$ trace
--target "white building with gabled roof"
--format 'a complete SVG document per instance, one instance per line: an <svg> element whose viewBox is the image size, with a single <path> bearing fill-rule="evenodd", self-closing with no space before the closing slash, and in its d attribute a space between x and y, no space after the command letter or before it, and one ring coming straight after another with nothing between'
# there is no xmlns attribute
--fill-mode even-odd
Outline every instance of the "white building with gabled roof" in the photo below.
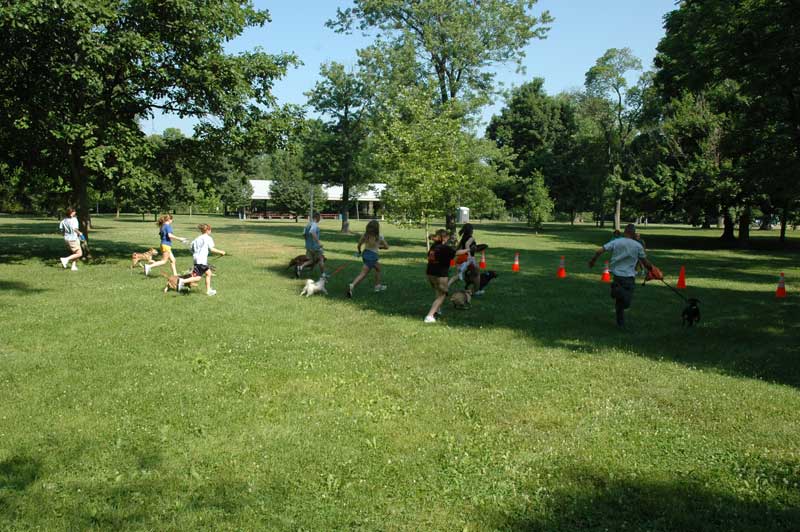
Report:
<svg viewBox="0 0 800 532"><path fill-rule="evenodd" d="M362 214L369 215L374 215L380 205L381 199L381 195L387 186L382 183L372 183L355 198L356 215ZM258 211L255 202L264 202L265 211L269 211L269 200L271 200L270 191L272 180L257 180L251 179L249 181L253 189L253 193L251 197L254 207L253 211ZM339 185L321 185L327 202L342 202L343 187Z"/></svg>

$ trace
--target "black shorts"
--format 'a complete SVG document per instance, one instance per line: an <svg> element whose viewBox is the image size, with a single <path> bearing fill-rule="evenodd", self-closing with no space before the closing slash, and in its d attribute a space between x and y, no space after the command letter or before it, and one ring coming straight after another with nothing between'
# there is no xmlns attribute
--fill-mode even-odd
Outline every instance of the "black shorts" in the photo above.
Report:
<svg viewBox="0 0 800 532"><path fill-rule="evenodd" d="M192 274L196 277L201 277L206 274L206 273L209 269L209 266L207 265L198 264L194 264Z"/></svg>

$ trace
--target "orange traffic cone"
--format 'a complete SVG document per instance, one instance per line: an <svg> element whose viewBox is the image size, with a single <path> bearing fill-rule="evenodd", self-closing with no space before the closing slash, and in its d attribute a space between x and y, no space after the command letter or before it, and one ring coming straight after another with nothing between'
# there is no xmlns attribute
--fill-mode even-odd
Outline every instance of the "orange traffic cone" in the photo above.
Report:
<svg viewBox="0 0 800 532"><path fill-rule="evenodd" d="M515 254L514 262L512 266L512 272L518 272L520 271L519 258L519 254L517 251Z"/></svg>
<svg viewBox="0 0 800 532"><path fill-rule="evenodd" d="M685 266L681 266L679 274L679 278L677 283L676 286L677 289L686 289L685 268Z"/></svg>
<svg viewBox="0 0 800 532"><path fill-rule="evenodd" d="M785 298L786 296L786 291L785 284L784 273L782 272L779 279L778 286L776 292L776 298Z"/></svg>
<svg viewBox="0 0 800 532"><path fill-rule="evenodd" d="M609 262L605 260L604 266L604 270L601 277L601 282L606 283L610 283L611 281L611 277L609 267Z"/></svg>
<svg viewBox="0 0 800 532"><path fill-rule="evenodd" d="M557 277L560 278L565 278L567 275L565 267L565 260L564 256L560 256L560 264L557 273Z"/></svg>
<svg viewBox="0 0 800 532"><path fill-rule="evenodd" d="M486 264L485 251L482 251L481 254L481 259L479 263L479 268L482 269L486 269Z"/></svg>

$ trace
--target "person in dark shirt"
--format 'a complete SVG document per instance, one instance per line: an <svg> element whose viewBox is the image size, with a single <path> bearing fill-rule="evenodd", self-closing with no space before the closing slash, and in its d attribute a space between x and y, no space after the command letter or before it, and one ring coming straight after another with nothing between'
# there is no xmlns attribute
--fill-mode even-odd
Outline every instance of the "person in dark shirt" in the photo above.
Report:
<svg viewBox="0 0 800 532"><path fill-rule="evenodd" d="M470 253L468 249L462 249L457 251L445 244L449 237L449 233L444 229L440 229L431 237L434 243L431 247L428 253L428 260L426 272L429 283L435 292L436 296L430 309L424 320L425 323L436 323L435 317L447 296L448 290L448 277L450 261L458 255L466 254Z"/></svg>

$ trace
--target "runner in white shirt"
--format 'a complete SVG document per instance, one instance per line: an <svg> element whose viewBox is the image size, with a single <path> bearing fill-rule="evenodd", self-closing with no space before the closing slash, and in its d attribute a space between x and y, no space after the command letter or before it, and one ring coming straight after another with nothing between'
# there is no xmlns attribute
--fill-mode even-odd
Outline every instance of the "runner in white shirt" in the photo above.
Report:
<svg viewBox="0 0 800 532"><path fill-rule="evenodd" d="M610 268L614 277L611 286L611 296L615 301L616 318L617 326L621 328L625 327L624 311L631 306L635 286L636 266L638 261L657 279L663 277L659 269L654 267L647 259L643 246L636 239L636 229L634 224L628 224L624 231L624 238L613 239L597 250L589 262L589 267L593 267L597 259L604 253L608 251L612 253Z"/></svg>
<svg viewBox="0 0 800 532"><path fill-rule="evenodd" d="M66 217L60 222L59 229L62 233L64 237L65 243L71 254L66 257L60 257L61 266L66 269L70 261L72 261L72 265L70 269L77 272L77 260L83 255L80 245L80 239L82 234L79 230L79 224L76 215L76 211L72 208L66 209Z"/></svg>
<svg viewBox="0 0 800 532"><path fill-rule="evenodd" d="M212 228L209 224L201 224L197 226L201 235L191 242L191 250L193 254L194 265L191 277L184 279L179 279L178 284L178 292L182 291L186 284L199 281L205 276L206 292L208 296L212 296L216 294L216 290L211 289L211 279L212 273L208 265L208 259L209 253L216 253L220 255L226 255L225 251L215 248L214 239L210 236Z"/></svg>

